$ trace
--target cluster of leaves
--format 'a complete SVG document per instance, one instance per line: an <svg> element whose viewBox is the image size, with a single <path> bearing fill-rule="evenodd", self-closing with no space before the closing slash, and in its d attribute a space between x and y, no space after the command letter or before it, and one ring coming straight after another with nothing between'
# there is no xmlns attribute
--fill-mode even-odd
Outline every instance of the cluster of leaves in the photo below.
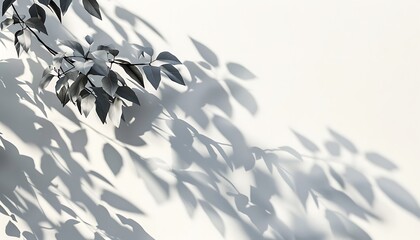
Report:
<svg viewBox="0 0 420 240"><path fill-rule="evenodd" d="M45 26L46 14L44 8L48 8L55 13L61 22L61 17L68 9L73 0L61 0L59 6L52 0L38 0L39 4L33 3L28 10L30 18L26 20L24 15L20 15L13 4L17 0L3 0L2 11L3 15L12 7L14 14L1 22L1 29L3 30L14 24L19 25L20 29L16 31L14 43L18 56L24 51L29 52L32 37L36 38L39 43L44 46L53 57L52 63L44 70L40 86L41 90L46 88L52 80L56 81L55 88L56 94L64 107L69 101L78 106L80 114L88 116L95 105L97 115L104 124L108 116L111 121L118 127L123 118L122 107L127 105L126 101L140 105L138 98L132 88L126 83L125 79L129 79L138 87L145 88L143 75L156 90L159 86L162 74L166 75L169 79L181 85L185 85L182 75L174 65L182 64L177 57L167 51L159 53L156 57L152 48L133 44L135 55L140 62L133 63L124 58L119 57L119 51L110 45L99 45L94 47L94 39L90 36L84 37L89 46L87 50L79 42L71 40L62 40L57 43L68 48L72 51L58 51L51 48L40 38L39 33L48 34ZM83 0L83 5L87 12L93 16L102 19L98 3L94 0ZM128 75L123 77L111 67L118 65Z"/></svg>

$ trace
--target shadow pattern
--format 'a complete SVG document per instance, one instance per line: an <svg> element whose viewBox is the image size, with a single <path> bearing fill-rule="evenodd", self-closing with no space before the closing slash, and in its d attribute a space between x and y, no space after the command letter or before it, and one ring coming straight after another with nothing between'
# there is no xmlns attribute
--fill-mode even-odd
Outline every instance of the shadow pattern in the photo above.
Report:
<svg viewBox="0 0 420 240"><path fill-rule="evenodd" d="M253 115L259 111L257 101L244 85L257 77L240 63L223 63L209 47L195 39L189 38L203 60L183 62L191 77L186 88L181 90L165 83L161 90L161 99L143 90L136 91L142 106L126 108L124 114L127 124L114 129L115 139L110 138L90 126L76 115L74 109L61 107L54 94L47 92L37 93L37 81L30 82L21 77L26 65L35 76L40 76L42 69L35 60L1 60L0 65L0 94L5 101L0 101L0 123L7 133L0 135L0 212L6 220L5 231L6 236L28 239L46 239L52 236L59 240L74 239L154 239L132 216L145 216L148 212L119 192L112 179L120 177L126 165L133 166L139 182L143 182L158 204L177 198L181 199L187 213L192 217L199 211L203 211L223 238L228 233L227 219L233 220L247 239L328 239L328 237L366 240L371 238L368 232L358 225L357 221L381 220L381 215L373 210L378 190L387 196L391 201L416 217L420 217L420 208L415 198L402 186L386 174L399 168L394 162L376 152L362 150L336 130L328 128L329 138L322 147L296 130L290 130L305 150L299 151L289 145L270 149L249 145L245 133L230 120L237 104ZM152 138L157 139L174 154L172 161L142 156L139 151ZM139 22L148 27L151 32L165 41L163 35L150 23L126 9L118 7L113 10L122 20L133 25ZM94 157L86 147L92 140L88 136L89 131L103 137L105 143ZM379 177L368 176L356 163L357 158L383 171ZM330 228L328 232L315 226L309 216L314 213L323 214ZM286 197L290 196L298 202L297 210L290 211L273 203ZM21 141L37 150L41 161L20 152ZM91 158L102 158L97 160L108 166L111 174L96 171ZM92 28L100 38L112 42L112 38L92 23ZM115 21L110 21L122 36L128 36L121 25ZM144 35L136 33L145 46L153 46ZM226 68L229 74L221 76L217 74L219 68ZM207 129L215 129L216 137L206 134ZM92 21L88 16L82 15L84 22ZM171 175L176 181L168 181L165 175ZM62 120L68 124L56 124ZM71 123L71 129L64 127Z"/></svg>

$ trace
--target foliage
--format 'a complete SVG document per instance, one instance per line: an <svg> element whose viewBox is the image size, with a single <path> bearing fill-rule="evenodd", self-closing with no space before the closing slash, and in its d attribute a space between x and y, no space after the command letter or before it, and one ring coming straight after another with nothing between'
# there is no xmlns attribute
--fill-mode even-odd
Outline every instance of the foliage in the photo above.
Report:
<svg viewBox="0 0 420 240"><path fill-rule="evenodd" d="M72 40L60 40L58 44L66 50L56 50L47 45L40 37L49 35L46 26L47 15L45 10L51 10L56 16L60 22L73 0L60 0L58 5L54 0L39 0L35 2L28 8L29 18L19 13L15 5L17 0L4 0L2 6L2 15L13 10L13 14L1 22L1 29L4 30L13 25L21 26L14 34L14 44L18 57L23 51L28 52L34 37L53 57L52 63L43 71L40 88L45 89L51 81L55 81L55 93L64 107L69 101L76 105L80 113L88 116L94 107L99 118L105 124L107 117L117 126L121 125L119 120L124 119L122 107L132 103L140 105L138 98L126 80L131 81L137 87L145 88L144 75L154 88L158 89L163 74L172 81L185 86L183 78L175 65L181 64L177 57L167 51L159 53L156 57L153 48L132 44L138 62L131 62L126 58L119 56L119 50L110 45L94 45L94 39L90 36L85 37L88 48L84 48L79 42ZM101 19L101 12L97 0L82 0L85 9L91 16ZM124 71L126 76L121 76L114 66L118 66Z"/></svg>

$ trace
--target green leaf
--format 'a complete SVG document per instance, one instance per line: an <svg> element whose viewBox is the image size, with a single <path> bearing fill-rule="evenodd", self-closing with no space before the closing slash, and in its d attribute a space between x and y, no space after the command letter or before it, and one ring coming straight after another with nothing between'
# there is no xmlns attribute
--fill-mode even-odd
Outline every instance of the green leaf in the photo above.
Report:
<svg viewBox="0 0 420 240"><path fill-rule="evenodd" d="M177 57L176 57L172 54L166 51L165 52L161 52L157 57L156 60L157 60L165 62L176 65L177 64L181 64Z"/></svg>
<svg viewBox="0 0 420 240"><path fill-rule="evenodd" d="M10 18L6 18L5 20L1 22L0 27L1 25L1 30L3 30L7 29L7 28L15 23L14 19Z"/></svg>
<svg viewBox="0 0 420 240"><path fill-rule="evenodd" d="M132 89L126 86L121 86L117 89L116 93L118 96L132 102L138 105L140 105L140 103L136 95Z"/></svg>
<svg viewBox="0 0 420 240"><path fill-rule="evenodd" d="M69 7L72 2L72 0L60 0L60 7L63 14L64 15L67 11Z"/></svg>
<svg viewBox="0 0 420 240"><path fill-rule="evenodd" d="M138 68L134 65L129 65L130 63L126 61L123 61L124 64L120 64L120 65L128 75L136 81L144 88L144 82L143 77L141 73Z"/></svg>
<svg viewBox="0 0 420 240"><path fill-rule="evenodd" d="M48 34L45 26L41 18L36 17L32 17L25 21L25 23L26 25L37 30L46 34Z"/></svg>
<svg viewBox="0 0 420 240"><path fill-rule="evenodd" d="M185 85L185 83L181 75L177 69L173 66L170 64L165 64L161 66L163 72L173 81L179 84L184 85Z"/></svg>
<svg viewBox="0 0 420 240"><path fill-rule="evenodd" d="M99 7L99 5L96 0L83 0L83 5L87 12L91 14L93 16L99 19L101 19L101 15Z"/></svg>
<svg viewBox="0 0 420 240"><path fill-rule="evenodd" d="M55 13L61 23L62 20L61 15L61 11L57 4L53 1L50 1L48 7Z"/></svg>
<svg viewBox="0 0 420 240"><path fill-rule="evenodd" d="M6 14L5 13L16 0L4 0L2 8L2 15Z"/></svg>
<svg viewBox="0 0 420 240"><path fill-rule="evenodd" d="M33 18L40 18L43 23L45 23L46 18L46 14L44 9L40 6L38 4L34 3L29 9L30 16Z"/></svg>
<svg viewBox="0 0 420 240"><path fill-rule="evenodd" d="M107 93L111 96L114 97L117 90L119 86L118 84L118 80L116 75L112 70L107 77L106 75L102 80L102 87L106 93Z"/></svg>
<svg viewBox="0 0 420 240"><path fill-rule="evenodd" d="M161 80L160 67L152 66L146 66L142 68L147 78L154 88L157 89L159 85Z"/></svg>
<svg viewBox="0 0 420 240"><path fill-rule="evenodd" d="M76 51L83 55L84 55L84 51L82 45L78 42L71 40L59 40L59 44L60 42L61 44L70 48L74 51Z"/></svg>
<svg viewBox="0 0 420 240"><path fill-rule="evenodd" d="M110 107L108 115L113 124L117 127L121 126L120 125L121 118L122 114L122 106L123 102L118 98L115 98L114 102L113 103Z"/></svg>

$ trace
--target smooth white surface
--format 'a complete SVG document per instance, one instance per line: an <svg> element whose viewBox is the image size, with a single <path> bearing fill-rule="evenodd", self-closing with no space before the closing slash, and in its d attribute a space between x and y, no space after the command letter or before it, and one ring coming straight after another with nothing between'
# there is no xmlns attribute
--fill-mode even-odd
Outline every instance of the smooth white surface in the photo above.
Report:
<svg viewBox="0 0 420 240"><path fill-rule="evenodd" d="M343 190L356 201L379 216L381 220L364 220L354 216L349 217L375 239L387 239L414 238L419 235L419 219L390 200L374 183L377 178L386 177L394 180L419 201L420 195L417 185L420 153L418 146L420 142L420 94L420 70L420 21L418 1L227 1L145 1L104 1L104 13L121 18L116 20L124 29L121 33L107 18L102 21L92 20L105 33L114 39L116 44L124 44L124 41L142 43L133 31L144 34L157 50L169 50L185 61L203 61L189 37L203 43L216 54L220 66L208 73L226 89L225 79L232 78L249 92L257 102L258 110L254 116L229 96L233 111L231 117L210 103L203 108L210 120L216 114L229 120L243 135L248 146L257 146L264 149L290 145L304 155L312 156L299 142L291 129L309 138L322 149L316 158L331 159L331 155L325 150L324 143L333 139L327 130L330 128L344 135L357 147L359 154L356 158L343 148L341 157L332 160L345 163L314 163L325 167L330 165L342 173L342 166L351 166L359 170L373 184L374 202L370 207L351 186ZM124 213L134 219L150 234L157 239L224 239L200 207L190 216L174 189L168 199L156 201L152 186L143 183L144 172L137 175L131 157L124 149L124 142L115 139L112 124L101 126L94 116L86 120L79 116L84 123L79 127L53 109L48 111L48 119L60 128L60 134L66 136L63 129L74 132L84 128L88 140L85 147L89 162L80 153L72 152L72 157L86 169L94 169L108 178L116 187L112 190L145 211L147 215ZM305 220L313 228L324 233L327 239L338 239L331 232L323 210L329 206L321 206L318 210L309 196L308 211L304 211L298 200L282 178L273 174L267 181L275 181L282 193L270 199L278 216L299 239L315 239L314 235L305 236L302 232ZM147 131L141 138L146 142L146 146L128 146L144 158L162 159L163 169L170 168L181 156L177 155L169 142ZM0 123L1 130L19 149L21 153L30 156L39 164L41 154L40 145L14 133L18 127ZM124 163L120 174L114 176L105 163L102 151L107 142L119 150ZM230 142L212 124L203 128L193 117L185 116L185 111L176 108L177 115L207 136L221 142ZM248 239L236 218L218 210L226 230L225 239ZM76 38L81 39L87 34L98 31L72 15L72 9L63 21ZM399 167L397 171L379 170L368 163L362 154L372 150L388 158ZM249 186L257 183L250 172L240 169L226 175L244 194L249 195ZM225 65L230 62L240 63L258 77L252 80L241 80L232 76ZM114 12L114 5L136 14L151 24L166 38L165 42L140 20L126 21ZM314 160L306 157L300 166L284 164L293 173L297 169L307 174ZM201 103L175 95L174 100L194 110ZM162 178L174 188L177 179L164 170L157 170ZM219 98L218 92L204 89L201 93L205 99ZM221 183L222 195L234 206L232 198L225 194L232 189ZM20 80L37 82L26 69ZM198 191L192 190L197 199L209 200ZM100 186L93 190L98 197L106 187ZM107 41L107 36L98 32L97 41ZM165 91L149 91L164 99ZM62 219L46 207L52 219ZM164 121L155 120L158 125L171 129ZM5 42L9 51L13 55L12 43ZM1 109L3 116L14 109ZM241 219L250 220L242 213L237 211ZM67 145L71 146L71 138L64 137ZM267 169L260 161L257 169ZM88 214L91 223L95 225L95 218ZM205 155L206 151L200 146L196 147ZM262 190L271 183L263 182ZM99 132L109 137L105 139Z"/></svg>

